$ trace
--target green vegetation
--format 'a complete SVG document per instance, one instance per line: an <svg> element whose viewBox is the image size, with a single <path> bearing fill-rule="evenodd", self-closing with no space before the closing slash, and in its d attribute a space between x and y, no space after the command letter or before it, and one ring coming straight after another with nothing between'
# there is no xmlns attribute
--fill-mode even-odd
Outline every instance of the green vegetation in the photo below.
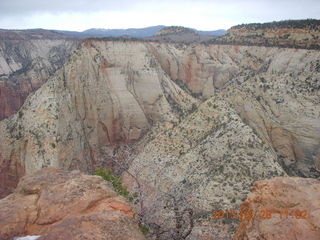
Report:
<svg viewBox="0 0 320 240"><path fill-rule="evenodd" d="M20 111L18 113L18 118L22 118L23 117L23 113L24 112Z"/></svg>
<svg viewBox="0 0 320 240"><path fill-rule="evenodd" d="M141 224L143 225L138 226L140 227L140 231L145 235L149 232L149 228L145 225Z"/></svg>
<svg viewBox="0 0 320 240"><path fill-rule="evenodd" d="M137 197L138 194L136 193L132 193L128 191L127 187L123 186L122 183L122 179L114 174L112 170L113 169L107 168L108 169L100 168L96 170L96 175L100 176L105 180L112 183L113 186L116 192L125 197L131 202L137 203L138 202Z"/></svg>
<svg viewBox="0 0 320 240"><path fill-rule="evenodd" d="M196 32L192 29L181 26L172 26L168 27L165 27L160 30L155 34L158 35L166 35L171 34L184 33L182 32L187 33L194 33Z"/></svg>
<svg viewBox="0 0 320 240"><path fill-rule="evenodd" d="M231 29L234 29L245 28L249 30L269 29L284 28L303 28L311 30L320 30L320 20L314 19L307 19L303 20L291 20L277 21L266 23L259 23L243 24L232 27Z"/></svg>

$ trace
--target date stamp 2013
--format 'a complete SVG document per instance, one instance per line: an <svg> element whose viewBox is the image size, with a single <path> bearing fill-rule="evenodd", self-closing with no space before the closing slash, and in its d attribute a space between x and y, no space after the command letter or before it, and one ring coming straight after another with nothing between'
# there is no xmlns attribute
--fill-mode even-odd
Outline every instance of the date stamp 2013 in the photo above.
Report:
<svg viewBox="0 0 320 240"><path fill-rule="evenodd" d="M281 209L276 211L272 211L268 209L257 210L249 209L243 209L241 210L213 210L212 213L211 219L243 219L250 220L254 218L259 219L271 219L275 217L276 217L280 219L306 219L309 213L305 210L297 209Z"/></svg>

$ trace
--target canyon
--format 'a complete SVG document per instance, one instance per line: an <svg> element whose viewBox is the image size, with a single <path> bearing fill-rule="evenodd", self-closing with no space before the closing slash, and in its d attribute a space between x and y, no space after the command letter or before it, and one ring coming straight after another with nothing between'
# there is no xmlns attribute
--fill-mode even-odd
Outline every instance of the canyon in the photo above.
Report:
<svg viewBox="0 0 320 240"><path fill-rule="evenodd" d="M0 196L4 197L13 192L24 175L31 175L44 168L55 167L93 174L98 166L111 167L122 176L125 185L133 192L140 191L143 197L143 209L133 206L137 212L144 210L143 222L150 225L150 231L156 232L154 225L166 230L161 239L170 239L170 227L175 224L172 217L174 206L192 209L192 231L187 239L231 239L240 221L218 221L209 218L212 210L229 209L238 209L256 181L280 177L320 178L320 54L319 50L256 46L192 43L188 44L145 41L89 39L80 41L68 39L1 40L0 61L1 86L0 91ZM237 236L245 235L238 229ZM173 202L173 208L168 206L168 202Z"/></svg>

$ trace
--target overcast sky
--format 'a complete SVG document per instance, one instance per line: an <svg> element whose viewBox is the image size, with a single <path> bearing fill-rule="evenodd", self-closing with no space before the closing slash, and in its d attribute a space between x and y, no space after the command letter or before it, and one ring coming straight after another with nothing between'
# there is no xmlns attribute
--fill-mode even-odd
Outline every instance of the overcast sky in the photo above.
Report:
<svg viewBox="0 0 320 240"><path fill-rule="evenodd" d="M68 30L81 31L90 28L137 28L156 25L179 25L204 30L227 29L232 26L243 23L258 22L263 22L289 19L320 18L320 0L239 0L162 0L158 1L152 0L53 0L49 1L43 0L0 0L0 28L14 29L37 28Z"/></svg>

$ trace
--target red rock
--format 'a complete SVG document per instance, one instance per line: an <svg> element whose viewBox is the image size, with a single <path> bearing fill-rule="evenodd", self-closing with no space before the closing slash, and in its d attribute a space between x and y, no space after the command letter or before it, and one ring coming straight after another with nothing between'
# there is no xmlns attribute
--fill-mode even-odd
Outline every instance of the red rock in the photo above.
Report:
<svg viewBox="0 0 320 240"><path fill-rule="evenodd" d="M270 180L265 180L256 182L251 193L246 200L241 205L241 209L253 210L255 214L253 218L249 219L242 219L234 238L234 240L260 239L267 240L294 240L298 239L311 240L320 240L320 179L288 178L277 177ZM264 211L271 211L271 216L267 219L261 219L266 216Z"/></svg>
<svg viewBox="0 0 320 240"><path fill-rule="evenodd" d="M33 175L28 175L22 178L15 192L0 201L0 240L11 240L13 237L31 235L40 235L40 240L59 239L93 239L97 240L101 239L120 240L122 239L141 240L145 239L134 220L135 215L131 207L127 204L125 200L116 193L108 182L104 181L101 177L85 175L77 171L70 172L53 168L49 168L38 172Z"/></svg>
<svg viewBox="0 0 320 240"><path fill-rule="evenodd" d="M13 159L5 159L0 152L0 199L6 196L12 192L16 187L20 178L21 177L25 174L25 170L23 166L13 157ZM16 162L13 165L12 162Z"/></svg>

